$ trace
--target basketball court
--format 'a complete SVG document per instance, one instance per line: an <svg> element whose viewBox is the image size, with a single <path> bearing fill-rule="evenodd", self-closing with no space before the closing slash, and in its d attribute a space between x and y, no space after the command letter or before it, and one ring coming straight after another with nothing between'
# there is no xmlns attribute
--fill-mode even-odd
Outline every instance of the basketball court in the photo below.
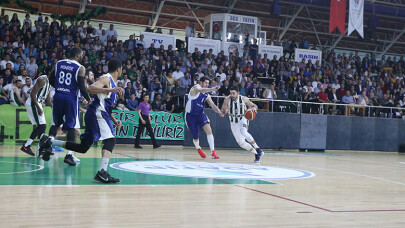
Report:
<svg viewBox="0 0 405 228"><path fill-rule="evenodd" d="M74 226L91 227L403 227L405 223L405 180L403 174L405 170L405 157L396 153L385 152L329 151L322 153L300 152L296 150L265 150L265 155L259 165L253 163L254 156L240 149L216 149L221 159L201 159L193 148L178 146L165 146L154 151L150 145L141 150L135 150L129 145L116 145L108 170L114 176L121 179L121 184L94 184L93 179L100 162L100 148L93 147L86 155L78 155L82 162L75 167L70 167L63 163L64 153L56 153L48 163L40 159L26 156L17 146L0 146L0 180L2 195L0 199L0 227L70 227Z"/></svg>

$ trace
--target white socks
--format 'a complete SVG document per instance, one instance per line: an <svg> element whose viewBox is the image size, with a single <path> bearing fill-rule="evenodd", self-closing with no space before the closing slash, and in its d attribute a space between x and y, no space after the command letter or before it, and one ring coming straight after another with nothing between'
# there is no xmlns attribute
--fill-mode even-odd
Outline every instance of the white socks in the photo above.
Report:
<svg viewBox="0 0 405 228"><path fill-rule="evenodd" d="M100 165L100 167L99 171L101 171L103 168L106 172L107 170L108 165L109 161L109 158L103 157L102 157Z"/></svg>
<svg viewBox="0 0 405 228"><path fill-rule="evenodd" d="M196 149L199 150L201 148L199 144L199 139L195 140L193 138L193 142L194 144Z"/></svg>
<svg viewBox="0 0 405 228"><path fill-rule="evenodd" d="M211 135L207 135L207 140L210 147L211 152L215 150L214 145L214 139L213 134L209 134Z"/></svg>
<svg viewBox="0 0 405 228"><path fill-rule="evenodd" d="M51 139L52 145L53 146L55 146L64 147L64 143L66 142L59 140Z"/></svg>
<svg viewBox="0 0 405 228"><path fill-rule="evenodd" d="M24 146L27 147L31 145L33 141L32 139L28 139Z"/></svg>
<svg viewBox="0 0 405 228"><path fill-rule="evenodd" d="M252 144L255 149L259 148L259 146L255 143L253 144Z"/></svg>

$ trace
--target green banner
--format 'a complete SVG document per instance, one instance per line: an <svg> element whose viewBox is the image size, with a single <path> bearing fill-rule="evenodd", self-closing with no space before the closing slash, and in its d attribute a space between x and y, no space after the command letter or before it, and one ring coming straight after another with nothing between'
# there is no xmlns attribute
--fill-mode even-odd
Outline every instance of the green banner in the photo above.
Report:
<svg viewBox="0 0 405 228"><path fill-rule="evenodd" d="M156 139L165 140L184 140L184 129L185 131L184 117L183 113L152 112L151 111L152 126L154 134ZM119 130L115 129L115 131L117 138L135 138L138 128L139 123L139 119L138 112L132 111L127 111L113 110L113 113L116 119L122 121L122 128ZM145 128L145 130L141 135L141 139L150 139Z"/></svg>
<svg viewBox="0 0 405 228"><path fill-rule="evenodd" d="M33 129L33 127L28 117L25 107L17 107L7 104L5 105L0 105L0 144L7 144L24 143L29 137ZM184 116L182 113L174 114L163 112L151 112L152 120L152 126L156 139L165 140L184 140L184 129L185 131ZM134 138L136 135L138 127L138 113L133 111L124 111L114 110L113 113L117 119L121 120L123 126L120 130L114 129L118 139L119 138ZM47 106L44 110L47 124L47 128L46 132L48 132L50 127L52 113L52 109ZM84 129L84 113L80 113L80 122L81 129ZM150 138L145 129L140 139L148 139Z"/></svg>

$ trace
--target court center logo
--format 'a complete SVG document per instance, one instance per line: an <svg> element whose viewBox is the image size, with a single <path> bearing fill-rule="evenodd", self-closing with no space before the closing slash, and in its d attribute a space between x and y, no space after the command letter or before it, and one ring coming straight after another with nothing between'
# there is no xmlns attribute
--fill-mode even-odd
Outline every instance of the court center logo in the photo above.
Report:
<svg viewBox="0 0 405 228"><path fill-rule="evenodd" d="M242 164L221 163L199 162L171 161L129 161L127 162L122 162L111 164L110 167L120 170L131 172L149 174L172 176L204 178L227 179L296 179L313 177L315 174L305 171L280 167L266 166L262 166Z"/></svg>

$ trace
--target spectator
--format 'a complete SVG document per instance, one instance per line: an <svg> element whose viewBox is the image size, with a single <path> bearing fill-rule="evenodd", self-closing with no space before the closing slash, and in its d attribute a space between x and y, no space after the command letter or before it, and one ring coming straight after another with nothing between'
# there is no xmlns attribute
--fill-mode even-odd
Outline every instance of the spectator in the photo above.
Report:
<svg viewBox="0 0 405 228"><path fill-rule="evenodd" d="M186 89L187 89L191 86L191 82L190 73L186 72L184 75L184 77L180 78L180 87Z"/></svg>
<svg viewBox="0 0 405 228"><path fill-rule="evenodd" d="M219 95L222 96L229 96L230 92L230 85L228 80L225 80L223 84L219 90L217 91L219 91Z"/></svg>
<svg viewBox="0 0 405 228"><path fill-rule="evenodd" d="M27 70L28 76L32 78L36 78L38 69L38 65L35 63L35 59L34 56L30 56L29 61L30 62L26 64L26 68Z"/></svg>
<svg viewBox="0 0 405 228"><path fill-rule="evenodd" d="M136 99L135 94L131 94L130 97L131 98L126 100L127 106L126 106L128 110L133 111L137 111L138 105L138 101Z"/></svg>
<svg viewBox="0 0 405 228"><path fill-rule="evenodd" d="M173 113L175 110L175 105L174 101L173 101L170 93L168 93L170 92L166 93L166 96L162 104L163 104L163 111L165 111L169 113Z"/></svg>
<svg viewBox="0 0 405 228"><path fill-rule="evenodd" d="M161 94L157 93L155 97L155 100L153 101L151 107L152 105L152 110L157 112L162 111L163 111L163 101L160 99L162 98Z"/></svg>
<svg viewBox="0 0 405 228"><path fill-rule="evenodd" d="M6 65L8 64L12 64L10 65L14 66L14 64L10 59L11 55L10 57L10 53L9 55L8 53L4 55L4 61L3 59L0 63L1 69L2 70L6 69Z"/></svg>
<svg viewBox="0 0 405 228"><path fill-rule="evenodd" d="M352 96L350 91L346 91L346 95L342 97L342 102L346 104L354 104L355 102L353 96Z"/></svg>
<svg viewBox="0 0 405 228"><path fill-rule="evenodd" d="M153 81L151 82L150 87L151 99L154 99L155 95L158 94L162 94L163 88L158 77L154 77Z"/></svg>
<svg viewBox="0 0 405 228"><path fill-rule="evenodd" d="M112 24L111 23L110 27L106 32L107 37L113 38L114 36L116 40L117 38L118 40L118 35L116 30L114 29L114 25Z"/></svg>
<svg viewBox="0 0 405 228"><path fill-rule="evenodd" d="M27 77L24 84L23 83L22 94L22 98L25 102L29 97L30 95L30 91L31 91L33 87L31 78Z"/></svg>
<svg viewBox="0 0 405 228"><path fill-rule="evenodd" d="M140 39L136 41L136 44L137 48L144 48L146 47L146 43L144 41L144 36L142 33L140 36Z"/></svg>
<svg viewBox="0 0 405 228"><path fill-rule="evenodd" d="M186 26L185 33L186 45L188 49L189 41L189 37L195 37L195 26L194 22L190 22L190 24L187 28Z"/></svg>

